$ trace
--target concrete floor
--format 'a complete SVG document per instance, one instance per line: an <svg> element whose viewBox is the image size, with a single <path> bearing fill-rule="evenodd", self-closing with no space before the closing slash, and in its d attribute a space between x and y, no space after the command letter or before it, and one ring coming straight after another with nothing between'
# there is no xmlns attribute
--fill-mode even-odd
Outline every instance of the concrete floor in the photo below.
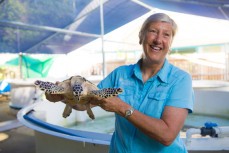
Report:
<svg viewBox="0 0 229 153"><path fill-rule="evenodd" d="M0 153L35 153L35 142L34 131L22 125L18 125L18 127L13 127L13 129L1 130L2 125L10 121L16 121L16 112L9 107L8 102L4 101L0 101ZM11 127L13 126L8 126Z"/></svg>

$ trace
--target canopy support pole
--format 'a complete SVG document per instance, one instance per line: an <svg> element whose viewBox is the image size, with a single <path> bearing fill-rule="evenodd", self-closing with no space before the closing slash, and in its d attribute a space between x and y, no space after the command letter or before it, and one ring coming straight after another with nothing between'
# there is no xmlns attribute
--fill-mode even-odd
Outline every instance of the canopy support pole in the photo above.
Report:
<svg viewBox="0 0 229 153"><path fill-rule="evenodd" d="M102 67L103 78L105 77L106 73L106 66L105 62L106 62L105 58L104 45L104 23L103 8L103 0L100 0L100 18L101 32L101 44L102 58L102 64L103 62Z"/></svg>
<svg viewBox="0 0 229 153"><path fill-rule="evenodd" d="M19 75L20 79L23 79L22 68L22 54L20 44L20 32L18 26L17 28L16 34L17 44L17 49L19 53L19 69L20 77Z"/></svg>

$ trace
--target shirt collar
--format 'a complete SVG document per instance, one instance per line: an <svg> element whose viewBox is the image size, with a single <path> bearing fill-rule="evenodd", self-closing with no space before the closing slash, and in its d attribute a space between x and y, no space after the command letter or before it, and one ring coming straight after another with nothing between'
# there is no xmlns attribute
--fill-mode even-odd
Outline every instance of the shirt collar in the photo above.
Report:
<svg viewBox="0 0 229 153"><path fill-rule="evenodd" d="M168 81L168 74L170 69L170 65L167 59L165 59L163 66L161 69L156 75L160 80L161 81L165 83L169 82ZM142 75L140 67L140 64L142 60L141 58L135 65L131 74L131 75L135 75L138 79L142 80Z"/></svg>
<svg viewBox="0 0 229 153"><path fill-rule="evenodd" d="M165 59L163 66L159 72L158 71L157 75L160 79L162 82L167 83L168 83L168 76L170 69L170 65L167 59Z"/></svg>
<svg viewBox="0 0 229 153"><path fill-rule="evenodd" d="M141 58L137 63L138 64L135 64L131 75L135 75L138 79L142 80L142 75L140 67L140 64L142 60Z"/></svg>

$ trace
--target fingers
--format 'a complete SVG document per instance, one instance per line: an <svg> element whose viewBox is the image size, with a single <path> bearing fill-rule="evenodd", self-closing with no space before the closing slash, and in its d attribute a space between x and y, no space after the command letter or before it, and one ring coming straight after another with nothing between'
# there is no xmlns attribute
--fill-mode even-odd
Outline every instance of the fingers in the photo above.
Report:
<svg viewBox="0 0 229 153"><path fill-rule="evenodd" d="M94 106L98 106L102 108L103 106L103 102L104 104L103 100L102 100L99 98L92 97L91 99L90 97L89 103L93 105Z"/></svg>
<svg viewBox="0 0 229 153"><path fill-rule="evenodd" d="M81 105L75 104L77 105L72 106L72 108L79 111L83 111L87 109L86 106L87 105Z"/></svg>
<svg viewBox="0 0 229 153"><path fill-rule="evenodd" d="M102 102L100 98L94 97L90 97L89 102L90 103L94 105L98 105L97 106Z"/></svg>
<svg viewBox="0 0 229 153"><path fill-rule="evenodd" d="M57 85L61 82L58 81L57 80L55 84Z"/></svg>
<svg viewBox="0 0 229 153"><path fill-rule="evenodd" d="M100 106L102 108L104 106L103 103L99 103L98 106Z"/></svg>
<svg viewBox="0 0 229 153"><path fill-rule="evenodd" d="M63 95L53 94L51 94L45 93L46 99L52 102L56 102L60 101L64 99Z"/></svg>

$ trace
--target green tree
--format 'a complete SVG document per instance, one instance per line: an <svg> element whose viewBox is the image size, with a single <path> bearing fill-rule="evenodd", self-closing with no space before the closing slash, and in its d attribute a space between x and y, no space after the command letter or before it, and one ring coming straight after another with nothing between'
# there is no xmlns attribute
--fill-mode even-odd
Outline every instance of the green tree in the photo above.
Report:
<svg viewBox="0 0 229 153"><path fill-rule="evenodd" d="M41 0L8 0L3 2L0 6L0 21L8 21L19 22L32 25L47 26L63 28L70 24L74 19L75 14L75 10L74 6L75 0L51 0L47 1ZM15 50L23 52L32 46L36 44L56 33L51 32L43 31L20 26L11 26L6 24L1 26L0 31L0 52L14 52Z"/></svg>

